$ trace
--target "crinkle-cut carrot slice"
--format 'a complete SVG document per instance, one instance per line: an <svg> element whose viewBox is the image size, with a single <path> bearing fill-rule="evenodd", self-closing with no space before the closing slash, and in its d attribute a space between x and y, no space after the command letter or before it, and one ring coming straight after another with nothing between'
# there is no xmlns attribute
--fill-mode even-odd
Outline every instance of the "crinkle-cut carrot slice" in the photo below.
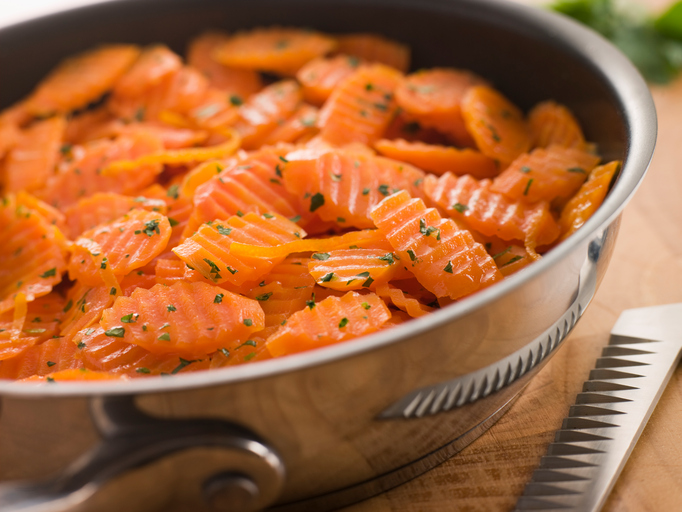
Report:
<svg viewBox="0 0 682 512"><path fill-rule="evenodd" d="M471 134L479 150L485 155L498 161L503 170L515 159L530 149L532 142L531 133L521 111L514 104L493 88L483 85L470 88L461 100L461 109L467 131Z"/></svg>
<svg viewBox="0 0 682 512"><path fill-rule="evenodd" d="M22 207L39 213L48 223L57 227L63 234L67 233L66 224L66 218L63 213L32 195L23 191L19 191L15 196L17 207L22 208Z"/></svg>
<svg viewBox="0 0 682 512"><path fill-rule="evenodd" d="M382 330L391 328L399 326L413 318L407 313L401 310L390 310L392 315L390 319L383 325Z"/></svg>
<svg viewBox="0 0 682 512"><path fill-rule="evenodd" d="M420 142L409 142L403 139L392 140L382 139L376 142L374 146L382 155L409 163L421 169L439 175L449 172L460 176L467 174L479 179L496 177L499 172L495 161L476 150L468 148L461 149L449 146L427 144Z"/></svg>
<svg viewBox="0 0 682 512"><path fill-rule="evenodd" d="M294 80L283 80L270 85L248 98L244 104L239 107L239 118L235 124L236 128L242 136L242 148L247 149L256 149L262 145L269 134L294 113L302 101L301 87Z"/></svg>
<svg viewBox="0 0 682 512"><path fill-rule="evenodd" d="M319 32L294 28L278 27L259 28L244 32L239 32L220 45L215 51L214 56L217 61L227 66L244 69L271 72L284 75L293 76L304 64L313 59L328 54L336 48L336 40Z"/></svg>
<svg viewBox="0 0 682 512"><path fill-rule="evenodd" d="M43 376L36 375L19 380L16 382L35 383L48 383L75 381L129 380L127 376L105 372L92 371L85 368L79 368L75 369L68 369Z"/></svg>
<svg viewBox="0 0 682 512"><path fill-rule="evenodd" d="M125 175L130 172L141 167L163 164L188 164L210 160L225 158L233 154L239 148L240 142L240 137L236 131L231 130L232 137L228 140L217 146L194 148L188 148L173 150L163 150L142 155L132 160L120 160L109 163L101 169L102 176L116 176Z"/></svg>
<svg viewBox="0 0 682 512"><path fill-rule="evenodd" d="M215 60L214 55L215 51L229 40L229 36L225 33L214 31L209 31L201 34L190 42L187 52L187 64L196 69L206 76L212 85L228 95L237 97L238 101L242 101L258 91L263 87L263 82L258 72L248 69L242 69L226 66Z"/></svg>
<svg viewBox="0 0 682 512"><path fill-rule="evenodd" d="M16 380L23 379L33 376L45 376L59 371L82 368L83 364L77 356L79 350L76 344L69 340L62 338L46 340L29 348L17 356L10 359L4 360L0 363L0 379L12 379Z"/></svg>
<svg viewBox="0 0 682 512"><path fill-rule="evenodd" d="M32 191L43 187L46 181L54 172L58 159L66 124L64 118L58 116L43 121L39 121L23 131L16 144L7 157L5 164L5 191L10 192L16 192L21 190Z"/></svg>
<svg viewBox="0 0 682 512"><path fill-rule="evenodd" d="M178 190L179 194L187 198L193 198L197 188L211 179L217 177L217 175L223 171L224 167L222 161L216 160L201 163L190 170L183 178Z"/></svg>
<svg viewBox="0 0 682 512"><path fill-rule="evenodd" d="M173 74L182 68L182 61L180 57L164 45L155 45L144 48L135 61L116 82L113 91L113 96L136 97L141 95L161 83L163 79Z"/></svg>
<svg viewBox="0 0 682 512"><path fill-rule="evenodd" d="M414 298L408 296L400 289L385 282L376 285L376 293L381 297L389 300L396 307L407 313L410 317L417 318L434 311L434 308L422 304Z"/></svg>
<svg viewBox="0 0 682 512"><path fill-rule="evenodd" d="M425 126L414 117L408 114L400 108L397 113L385 131L383 138L388 140L403 139L412 142L422 142L427 144L442 145L447 145L452 142L448 139L446 135L434 129Z"/></svg>
<svg viewBox="0 0 682 512"><path fill-rule="evenodd" d="M398 105L407 113L415 118L423 126L436 129L449 135L459 146L472 146L474 142L466 127L462 113L462 101L466 93L474 86L487 84L482 78L468 71L449 68L433 68L416 72L405 77L398 86L395 93Z"/></svg>
<svg viewBox="0 0 682 512"><path fill-rule="evenodd" d="M24 301L25 297L19 297L15 299L15 308L13 312L7 312L0 315L0 341L0 351L7 353L7 346L3 346L8 341L17 342L10 352L22 349L22 345L27 346L42 343L58 334L60 320L63 314L64 300L58 293L53 292L28 303ZM22 311L25 306L26 311Z"/></svg>
<svg viewBox="0 0 682 512"><path fill-rule="evenodd" d="M401 191L385 199L370 213L377 226L394 248L402 264L408 263L408 268L425 288L439 297L448 297L455 300L480 290L498 281L502 278L494 262L481 245L475 242L468 231L459 229L451 219L442 219L435 209L426 207L421 199L412 199L406 191Z"/></svg>
<svg viewBox="0 0 682 512"><path fill-rule="evenodd" d="M157 259L155 267L155 279L157 284L164 284L169 286L177 282L185 281L185 273L186 265L182 260L176 259Z"/></svg>
<svg viewBox="0 0 682 512"><path fill-rule="evenodd" d="M316 239L298 240L277 245L269 246L257 245L250 243L233 242L229 251L234 255L240 257L265 258L265 259L285 257L298 252L327 252L331 250L358 247L362 248L371 247L378 240L385 240L384 236L376 229L352 231L342 235Z"/></svg>
<svg viewBox="0 0 682 512"><path fill-rule="evenodd" d="M379 330L391 315L383 300L373 293L363 294L349 292L341 298L329 297L292 315L284 326L267 339L266 345L270 353L276 357L295 353L329 345L362 336Z"/></svg>
<svg viewBox="0 0 682 512"><path fill-rule="evenodd" d="M130 195L135 195L153 182L156 176L162 169L159 164L147 164L121 172L116 176L102 176L102 169L111 161L136 159L138 156L159 151L163 148L160 139L149 133L137 133L134 137L122 136L113 141L105 140L94 141L82 147L74 146L71 151L74 158L49 179L45 188L36 191L36 196L56 208L63 209L75 203L80 199L98 192L115 192Z"/></svg>
<svg viewBox="0 0 682 512"><path fill-rule="evenodd" d="M70 152L69 145L82 144L101 138L114 138L126 124L122 120L116 119L106 107L103 106L98 108L85 111L73 116L68 119L64 133L64 141L63 154L68 159Z"/></svg>
<svg viewBox="0 0 682 512"><path fill-rule="evenodd" d="M321 57L310 61L299 70L296 77L303 88L303 95L306 101L315 105L320 106L326 102L335 88L356 71L361 62L357 57L345 55L339 55L332 57Z"/></svg>
<svg viewBox="0 0 682 512"><path fill-rule="evenodd" d="M63 213L66 217L67 234L71 239L75 239L85 231L90 230L100 225L114 220L134 209L142 209L166 215L167 211L167 206L165 202L158 199L150 199L143 196L132 197L119 194L102 192L91 195L66 208Z"/></svg>
<svg viewBox="0 0 682 512"><path fill-rule="evenodd" d="M328 152L313 160L299 160L288 163L284 168L284 183L289 191L303 198L307 210L316 213L323 220L336 222L343 227L369 228L374 226L369 214L372 208L384 198L397 190L406 189L413 195L420 195L419 184L425 174L411 165L380 157L369 157L338 150L333 152Z"/></svg>
<svg viewBox="0 0 682 512"><path fill-rule="evenodd" d="M81 331L74 340L82 347L79 352L80 358L87 369L96 371L109 372L115 374L124 374L130 377L140 377L164 374L172 375L206 369L210 366L210 362L208 358L201 360L189 360L182 358L175 354L154 354L137 345L129 343L115 337L106 336L103 328L99 327L86 334L89 330Z"/></svg>
<svg viewBox="0 0 682 512"><path fill-rule="evenodd" d="M165 123L171 123L171 114L175 117L171 124L181 126L192 125L206 130L210 130L218 132L225 127L231 126L236 123L239 117L239 113L238 106L243 104L244 100L240 96L232 95L228 95L222 90L213 87L209 87L200 103L186 113L186 117L179 116L169 111L164 111L159 114L159 119Z"/></svg>
<svg viewBox="0 0 682 512"><path fill-rule="evenodd" d="M3 244L3 249L0 253L0 314L13 309L15 297L20 293L25 294L27 301L30 302L41 296L46 295L59 283L66 268L65 246L66 240L56 227L51 225L40 213L19 204L10 196L2 199L0 203L0 238Z"/></svg>
<svg viewBox="0 0 682 512"><path fill-rule="evenodd" d="M403 73L407 72L410 66L410 47L396 41L377 34L367 33L357 33L337 36L338 45L336 50L340 53L355 57L371 63L377 63L386 65L396 69Z"/></svg>
<svg viewBox="0 0 682 512"><path fill-rule="evenodd" d="M240 286L245 282L259 279L270 271L284 256L279 259L263 259L231 255L231 244L238 242L260 246L278 246L306 236L306 232L296 224L278 214L264 213L260 215L250 211L242 217L235 215L223 221L219 220L202 225L197 232L172 251L188 265L202 274L206 278L216 283L229 282Z"/></svg>
<svg viewBox="0 0 682 512"><path fill-rule="evenodd" d="M537 148L530 153L521 155L504 171L494 179L491 190L501 193L513 199L534 202L543 200L550 201L566 199L574 195L587 178L590 172L599 163L599 157L579 149L556 146L551 146L547 148Z"/></svg>
<svg viewBox="0 0 682 512"><path fill-rule="evenodd" d="M342 291L357 290L365 288L374 290L378 284L390 281L395 275L400 266L393 253L378 249L340 249L322 253L314 253L308 263L308 270L318 285Z"/></svg>
<svg viewBox="0 0 682 512"><path fill-rule="evenodd" d="M573 147L581 149L585 148L585 139L579 124L569 109L565 106L552 101L545 101L536 105L528 114L528 124L531 134L533 147L548 147L552 145L557 145L565 147Z"/></svg>
<svg viewBox="0 0 682 512"><path fill-rule="evenodd" d="M146 122L144 123L135 123L121 124L116 130L116 135L129 134L133 134L138 131L141 131L154 134L160 139L165 149L178 149L195 147L205 142L210 134L206 131L175 127L170 127L161 123L155 122Z"/></svg>
<svg viewBox="0 0 682 512"><path fill-rule="evenodd" d="M60 324L60 336L73 341L75 335L81 330L91 328L97 324L101 317L102 311L113 303L114 296L111 295L111 290L105 286L101 286L93 288L87 286L77 282L68 292L66 298L66 304L63 309L64 315Z"/></svg>
<svg viewBox="0 0 682 512"><path fill-rule="evenodd" d="M289 256L273 267L271 271L266 275L261 283L264 285L276 282L280 284L285 288L302 290L307 288L311 289L315 285L315 281L308 271L307 263L309 258L305 257Z"/></svg>
<svg viewBox="0 0 682 512"><path fill-rule="evenodd" d="M188 236L194 233L201 224L217 219L225 219L233 215L243 214L251 211L263 213L268 212L277 213L289 218L301 217L301 224L305 225L312 215L305 213L299 205L299 198L287 190L283 185L283 171L286 161L270 151L262 150L245 159L239 161L196 189L193 200L195 208L189 221L185 232Z"/></svg>
<svg viewBox="0 0 682 512"><path fill-rule="evenodd" d="M406 278L397 279L391 282L392 286L398 288L405 294L417 300L421 303L430 307L437 307L437 297L429 291L411 274Z"/></svg>
<svg viewBox="0 0 682 512"><path fill-rule="evenodd" d="M501 273L506 277L524 268L537 259L535 255L531 253L528 249L522 246L514 244L509 244L500 240L498 243L493 243L487 251L493 258Z"/></svg>
<svg viewBox="0 0 682 512"><path fill-rule="evenodd" d="M153 286L157 284L155 273L149 273L142 270L136 270L123 277L120 281L121 294L125 296L130 296L135 289L140 288L150 289Z"/></svg>
<svg viewBox="0 0 682 512"><path fill-rule="evenodd" d="M171 228L168 219L162 214L135 208L113 221L101 224L94 228L86 231L75 241L69 264L69 274L72 280L77 279L91 286L97 286L103 282L99 270L108 268L116 276L123 276L135 269L144 266L164 250L170 237Z"/></svg>
<svg viewBox="0 0 682 512"><path fill-rule="evenodd" d="M8 359L16 356L20 354L37 342L37 338L33 336L25 336L23 331L28 311L28 305L26 296L23 292L19 292L14 296L13 303L14 308L12 312L4 313L3 332L0 332L0 360Z"/></svg>
<svg viewBox="0 0 682 512"><path fill-rule="evenodd" d="M599 208L603 202L613 178L619 171L622 163L618 161L613 161L604 165L598 166L591 171L587 180L578 191L567 203L562 209L559 221L561 228L561 240L565 239L579 229L594 213Z"/></svg>
<svg viewBox="0 0 682 512"><path fill-rule="evenodd" d="M294 313L304 308L311 297L313 286L307 286L292 288L284 286L280 283L275 281L262 285L264 286L257 285L248 292L246 296L259 302L264 312L264 328L280 326Z"/></svg>
<svg viewBox="0 0 682 512"><path fill-rule="evenodd" d="M334 145L341 146L355 142L371 145L382 136L395 114L396 106L394 92L403 76L392 68L379 64L375 64L361 67L336 87L320 111L318 122L322 138Z"/></svg>
<svg viewBox="0 0 682 512"><path fill-rule="evenodd" d="M194 283L176 283L171 286L157 285L148 290L137 288L130 297L118 297L113 307L104 311L101 322L106 336L118 338L125 342L137 345L155 354L176 354L191 359L200 358L223 347L229 349L237 346L247 340L251 334L263 329L264 314L258 301L234 294L216 286L198 282Z"/></svg>
<svg viewBox="0 0 682 512"><path fill-rule="evenodd" d="M296 110L282 125L275 128L265 139L264 145L273 145L281 142L288 143L292 143L304 138L309 138L315 135L319 131L316 127L318 112L316 107L306 104L302 104Z"/></svg>
<svg viewBox="0 0 682 512"><path fill-rule="evenodd" d="M464 219L467 225L485 235L498 237L504 240L515 240L532 242L541 245L552 243L559 235L559 226L551 212L548 201L532 203L511 199L502 194L491 191L491 180L478 181L469 175L457 177L449 172L438 178L429 175L424 182L424 189L429 198L455 219Z"/></svg>
<svg viewBox="0 0 682 512"><path fill-rule="evenodd" d="M138 47L131 45L106 45L81 54L64 61L55 68L37 87L28 99L25 107L32 115L41 116L53 113L66 113L90 103L99 98L113 87L116 82L133 63L140 53Z"/></svg>

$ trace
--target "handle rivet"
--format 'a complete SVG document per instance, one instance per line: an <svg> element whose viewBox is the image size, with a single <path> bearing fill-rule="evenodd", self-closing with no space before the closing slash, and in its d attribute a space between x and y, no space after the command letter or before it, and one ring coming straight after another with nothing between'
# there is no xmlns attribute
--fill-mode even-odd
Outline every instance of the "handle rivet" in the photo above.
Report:
<svg viewBox="0 0 682 512"><path fill-rule="evenodd" d="M231 472L227 472L214 475L206 480L203 487L204 496L207 503L217 512L250 512L256 510L254 507L259 496L259 489L255 482L250 478L244 474Z"/></svg>

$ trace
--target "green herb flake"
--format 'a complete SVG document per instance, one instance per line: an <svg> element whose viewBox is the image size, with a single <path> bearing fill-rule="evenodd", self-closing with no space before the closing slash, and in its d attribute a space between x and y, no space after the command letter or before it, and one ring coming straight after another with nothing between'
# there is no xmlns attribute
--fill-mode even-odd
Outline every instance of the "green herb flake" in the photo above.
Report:
<svg viewBox="0 0 682 512"><path fill-rule="evenodd" d="M497 254L491 257L494 259L494 260L508 253L512 250L512 246L508 246L507 248Z"/></svg>
<svg viewBox="0 0 682 512"><path fill-rule="evenodd" d="M149 237L153 236L155 234L159 234L160 236L160 231L159 224L160 220L156 219L155 219L145 223L145 229L142 231Z"/></svg>
<svg viewBox="0 0 682 512"><path fill-rule="evenodd" d="M52 268L39 275L39 277L43 278L47 278L56 276L56 268Z"/></svg>
<svg viewBox="0 0 682 512"><path fill-rule="evenodd" d="M327 282L331 281L334 277L334 273L332 272L329 273L322 277L320 281L323 282Z"/></svg>
<svg viewBox="0 0 682 512"><path fill-rule="evenodd" d="M168 332L164 332L157 338L158 340L167 341L171 341L170 335Z"/></svg>
<svg viewBox="0 0 682 512"><path fill-rule="evenodd" d="M24 333L29 334L34 334L32 335L38 334L42 334L46 332L46 329L44 328L35 328L31 329L27 329L23 330Z"/></svg>
<svg viewBox="0 0 682 512"><path fill-rule="evenodd" d="M500 268L504 267L522 259L523 259L523 256L519 255L515 255L515 256L511 258L511 259L500 266Z"/></svg>
<svg viewBox="0 0 682 512"><path fill-rule="evenodd" d="M393 265L395 263L394 254L390 252L383 256L378 258L379 260L388 262L389 265Z"/></svg>
<svg viewBox="0 0 682 512"><path fill-rule="evenodd" d="M248 318L247 318L243 320L243 324L248 327L252 326L253 324L253 323L252 319Z"/></svg>
<svg viewBox="0 0 682 512"><path fill-rule="evenodd" d="M125 330L124 327L120 326L119 327L115 327L104 332L105 336L112 337L123 338L125 334Z"/></svg>
<svg viewBox="0 0 682 512"><path fill-rule="evenodd" d="M248 361L255 357L256 356L256 352L252 352L243 357L244 361Z"/></svg>
<svg viewBox="0 0 682 512"><path fill-rule="evenodd" d="M145 367L139 367L141 368L137 368L136 371L138 373L145 374L149 374L151 373L149 369Z"/></svg>
<svg viewBox="0 0 682 512"><path fill-rule="evenodd" d="M370 191L370 189L368 188L364 188L362 191L362 195L368 195Z"/></svg>
<svg viewBox="0 0 682 512"><path fill-rule="evenodd" d="M371 307L370 303L364 302L360 305L366 310L369 310Z"/></svg>
<svg viewBox="0 0 682 512"><path fill-rule="evenodd" d="M52 383L56 382L54 378L49 376L47 376L46 379L47 382Z"/></svg>
<svg viewBox="0 0 682 512"><path fill-rule="evenodd" d="M290 221L296 223L300 221L301 220L301 216L299 215L296 216L289 219Z"/></svg>
<svg viewBox="0 0 682 512"><path fill-rule="evenodd" d="M329 259L330 258L330 254L328 253L314 253L312 256L312 258L316 260L325 261Z"/></svg>
<svg viewBox="0 0 682 512"><path fill-rule="evenodd" d="M369 287L374 281L375 280L371 277L369 277L362 283L362 287Z"/></svg>
<svg viewBox="0 0 682 512"><path fill-rule="evenodd" d="M206 258L203 258L203 261L207 263L209 265L210 269L209 273L210 273L212 278L214 281L218 281L218 279L221 279L220 270L218 266L212 261Z"/></svg>
<svg viewBox="0 0 682 512"><path fill-rule="evenodd" d="M339 329L343 328L349 323L349 319L347 317L343 317L340 321L338 325Z"/></svg>
<svg viewBox="0 0 682 512"><path fill-rule="evenodd" d="M221 304L224 297L224 294L220 293L216 295L213 302L217 304Z"/></svg>
<svg viewBox="0 0 682 512"><path fill-rule="evenodd" d="M241 106L244 102L242 98L240 96L236 95L230 95L229 98L230 103L234 106Z"/></svg>
<svg viewBox="0 0 682 512"><path fill-rule="evenodd" d="M331 180L334 182L339 182L341 181L343 176L342 174L338 174L330 173Z"/></svg>
<svg viewBox="0 0 682 512"><path fill-rule="evenodd" d="M527 196L530 188L534 180L532 179L533 178L529 179L524 190L523 195L526 196Z"/></svg>
<svg viewBox="0 0 682 512"><path fill-rule="evenodd" d="M448 261L448 263L443 270L448 273L453 274L453 267L451 261Z"/></svg>
<svg viewBox="0 0 682 512"><path fill-rule="evenodd" d="M315 298L315 294L313 293L310 300L306 301L306 304L309 308L311 311L315 306L316 305Z"/></svg>
<svg viewBox="0 0 682 512"><path fill-rule="evenodd" d="M173 218L169 217L168 216L168 220L171 227L174 227L180 224L181 223Z"/></svg>
<svg viewBox="0 0 682 512"><path fill-rule="evenodd" d="M235 269L230 266L227 266L226 269L233 275L237 273L238 271L238 269Z"/></svg>
<svg viewBox="0 0 682 512"><path fill-rule="evenodd" d="M311 199L310 212L313 212L325 204L325 200L324 195L319 192L313 195L312 195Z"/></svg>
<svg viewBox="0 0 682 512"><path fill-rule="evenodd" d="M390 195L389 186L390 185L382 184L380 186L379 184L378 190L382 195L386 196Z"/></svg>
<svg viewBox="0 0 682 512"><path fill-rule="evenodd" d="M198 360L187 360L182 358L178 358L180 362L178 366L171 371L171 375L174 375L181 371L182 369L191 364L197 361Z"/></svg>
<svg viewBox="0 0 682 512"><path fill-rule="evenodd" d="M519 170L523 173L527 173L531 172L531 168L526 166L522 166Z"/></svg>
<svg viewBox="0 0 682 512"><path fill-rule="evenodd" d="M82 349L86 347L86 344L84 342L80 341L77 344L77 348L82 350Z"/></svg>
<svg viewBox="0 0 682 512"><path fill-rule="evenodd" d="M275 216L269 213L263 213L262 216L266 219L271 219Z"/></svg>
<svg viewBox="0 0 682 512"><path fill-rule="evenodd" d="M46 364L48 367L52 367L56 365L58 363L51 361L47 361Z"/></svg>
<svg viewBox="0 0 682 512"><path fill-rule="evenodd" d="M121 317L120 321L124 323L136 323L139 317L139 314L135 313L131 313L122 317Z"/></svg>
<svg viewBox="0 0 682 512"><path fill-rule="evenodd" d="M172 304L166 305L168 313L169 312L173 312L177 311L177 308Z"/></svg>
<svg viewBox="0 0 682 512"><path fill-rule="evenodd" d="M117 294L117 289L116 287L112 287L110 290L110 295L112 295L112 296Z"/></svg>
<svg viewBox="0 0 682 512"><path fill-rule="evenodd" d="M262 294L255 297L256 300L261 301L266 301L272 296L273 292L267 292L269 293Z"/></svg>
<svg viewBox="0 0 682 512"><path fill-rule="evenodd" d="M567 171L571 173L576 173L587 174L587 173L583 168L577 167L572 167L567 169Z"/></svg>
<svg viewBox="0 0 682 512"><path fill-rule="evenodd" d="M407 252L410 258L413 262L417 260L417 258L413 250L409 249L408 248Z"/></svg>
<svg viewBox="0 0 682 512"><path fill-rule="evenodd" d="M217 224L216 229L220 235L229 236L232 231L232 228L225 228L225 227L221 225L218 225Z"/></svg>
<svg viewBox="0 0 682 512"><path fill-rule="evenodd" d="M63 312L66 313L72 308L73 304L73 300L69 300L63 309Z"/></svg>
<svg viewBox="0 0 682 512"><path fill-rule="evenodd" d="M467 205L460 203L455 203L453 206L454 209L460 213L464 213L465 211L469 210L469 207Z"/></svg>
<svg viewBox="0 0 682 512"><path fill-rule="evenodd" d="M85 335L88 336L92 335L95 331L97 329L91 328L90 328L85 331Z"/></svg>

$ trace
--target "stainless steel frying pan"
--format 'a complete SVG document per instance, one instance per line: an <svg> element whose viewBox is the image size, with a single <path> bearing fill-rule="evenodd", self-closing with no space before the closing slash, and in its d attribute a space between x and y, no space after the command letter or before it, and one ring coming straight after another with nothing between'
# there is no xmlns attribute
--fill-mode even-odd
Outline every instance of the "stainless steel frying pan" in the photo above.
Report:
<svg viewBox="0 0 682 512"><path fill-rule="evenodd" d="M438 65L467 68L481 74L523 108L550 97L567 105L574 111L605 159L624 159L622 172L602 207L579 232L535 264L491 288L399 328L313 352L217 371L119 383L57 384L38 387L0 382L0 511L121 510L254 510L271 506L279 510L327 510L348 504L396 485L432 467L470 443L498 417L572 329L591 300L609 262L619 226L620 213L642 179L652 155L656 134L655 110L646 85L625 58L600 37L562 17L499 0L111 0L15 25L0 27L0 106L22 97L60 58L104 41L165 42L180 52L188 39L209 27L233 29L272 24L313 27L330 32L379 32L412 45L415 68Z"/></svg>

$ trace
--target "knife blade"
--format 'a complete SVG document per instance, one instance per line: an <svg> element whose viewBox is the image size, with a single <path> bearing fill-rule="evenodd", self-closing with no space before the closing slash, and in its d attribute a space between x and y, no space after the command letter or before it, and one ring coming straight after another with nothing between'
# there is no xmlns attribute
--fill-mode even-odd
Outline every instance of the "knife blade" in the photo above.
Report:
<svg viewBox="0 0 682 512"><path fill-rule="evenodd" d="M535 511L598 512L603 506L680 359L682 352L682 304L667 305L627 310L622 313L612 330L608 345L603 350L569 413L527 485L514 510L518 512Z"/></svg>

